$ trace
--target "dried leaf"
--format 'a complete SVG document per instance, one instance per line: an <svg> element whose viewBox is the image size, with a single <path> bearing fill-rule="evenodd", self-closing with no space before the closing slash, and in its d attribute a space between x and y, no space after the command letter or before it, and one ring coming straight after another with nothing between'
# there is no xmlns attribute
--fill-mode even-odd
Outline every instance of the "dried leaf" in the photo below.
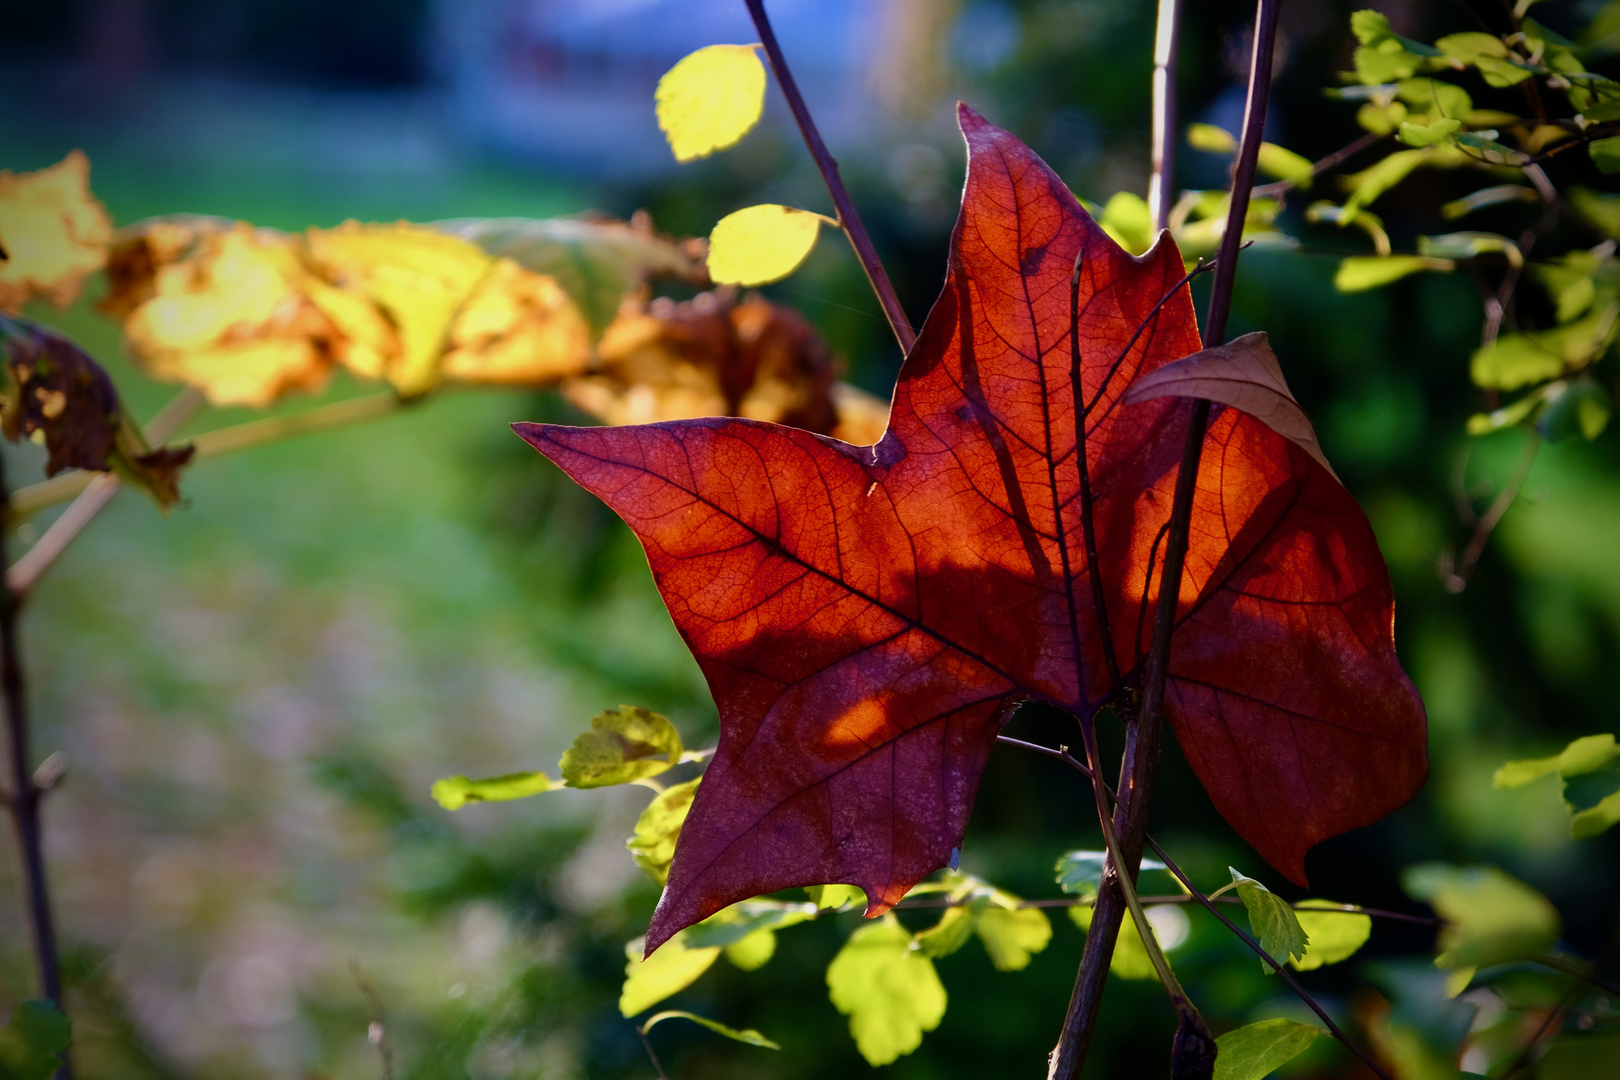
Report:
<svg viewBox="0 0 1620 1080"><path fill-rule="evenodd" d="M835 363L823 342L806 321L792 310L751 295L738 304L716 291L679 304L666 300L627 304L600 344L601 371L564 382L563 395L574 405L612 425L727 415L777 422L822 433L831 432L842 420L830 396Z"/></svg>
<svg viewBox="0 0 1620 1080"><path fill-rule="evenodd" d="M589 329L577 305L552 278L533 273L507 258L498 259L479 287L465 300L448 334L446 350L440 361L442 378L451 382L520 386L543 386L585 371L591 360Z"/></svg>
<svg viewBox="0 0 1620 1080"><path fill-rule="evenodd" d="M45 471L49 477L69 468L110 471L122 415L118 395L107 372L69 340L33 325L0 316L0 346L4 349L5 371L9 383L3 405L4 434L13 442L29 436L43 443L49 453Z"/></svg>
<svg viewBox="0 0 1620 1080"><path fill-rule="evenodd" d="M75 150L54 166L21 175L0 169L0 311L19 311L27 300L37 296L61 309L76 299L85 277L104 266L112 233L111 221L103 205L91 194L88 183L90 162L82 152Z"/></svg>
<svg viewBox="0 0 1620 1080"><path fill-rule="evenodd" d="M1303 450L1337 478L1320 446L1310 420L1291 393L1264 331L1244 335L1223 345L1206 349L1164 366L1138 379L1123 399L1127 405L1164 397L1202 398L1237 408L1256 418Z"/></svg>

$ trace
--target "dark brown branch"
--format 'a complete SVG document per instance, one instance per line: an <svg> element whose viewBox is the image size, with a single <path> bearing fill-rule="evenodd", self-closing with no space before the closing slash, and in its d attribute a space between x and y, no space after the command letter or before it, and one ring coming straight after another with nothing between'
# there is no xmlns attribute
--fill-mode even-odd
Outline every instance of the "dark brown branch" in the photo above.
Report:
<svg viewBox="0 0 1620 1080"><path fill-rule="evenodd" d="M914 332L839 174L837 163L825 146L782 53L764 9L762 0L745 0L778 83L827 186L841 224L864 270L903 351L909 355L915 341Z"/></svg>
<svg viewBox="0 0 1620 1080"><path fill-rule="evenodd" d="M1163 732L1163 702L1169 663L1169 650L1187 547L1197 470L1210 408L1209 401L1199 400L1193 404L1171 513L1151 647L1146 663L1142 702L1128 724L1120 787L1123 798L1115 812L1114 827L1118 835L1123 867L1106 862L1097 903L1060 1041L1050 1057L1049 1080L1067 1080L1078 1075L1086 1054L1126 902L1119 874L1137 877ZM1227 224L1221 242L1204 335L1206 346L1224 343L1238 253L1265 122L1280 0L1258 0L1243 136L1235 169ZM1176 1053L1190 1033L1184 1025L1177 1033Z"/></svg>
<svg viewBox="0 0 1620 1080"><path fill-rule="evenodd" d="M1388 137L1372 133L1366 133L1346 146L1313 163L1311 171L1306 175L1311 178L1336 167L1344 161ZM1283 194L1297 186L1300 178L1279 181L1253 188L1251 192L1251 198L1271 197Z"/></svg>
<svg viewBox="0 0 1620 1080"><path fill-rule="evenodd" d="M22 886L40 996L65 1011L56 941L43 857L40 813L42 793L32 774L26 701L17 640L17 622L20 598L9 586L0 582L0 693L4 699L6 738L10 769L8 804L20 852ZM59 1080L71 1080L71 1068L65 1061L58 1073ZM0 505L4 502L7 491L0 461ZM4 539L0 533L0 563L4 562Z"/></svg>
<svg viewBox="0 0 1620 1080"><path fill-rule="evenodd" d="M1517 498L1539 451L1541 438L1535 431L1531 431L1514 471L1486 513L1476 521L1469 543L1460 558L1453 566L1449 549L1441 561L1441 578L1448 591L1458 593L1464 590L1492 533Z"/></svg>

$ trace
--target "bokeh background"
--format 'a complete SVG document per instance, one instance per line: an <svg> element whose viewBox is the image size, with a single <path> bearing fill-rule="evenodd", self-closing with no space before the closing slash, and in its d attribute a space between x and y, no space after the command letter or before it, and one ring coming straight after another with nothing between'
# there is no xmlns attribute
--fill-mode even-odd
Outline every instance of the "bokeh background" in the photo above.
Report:
<svg viewBox="0 0 1620 1080"><path fill-rule="evenodd" d="M167 515L126 494L76 543L29 603L23 641L40 753L63 750L72 767L48 803L47 846L86 1077L374 1077L383 1067L366 1034L378 1001L398 1077L646 1078L652 1066L616 1005L625 942L641 933L656 895L622 850L645 791L568 792L446 814L427 795L435 777L549 767L595 711L627 701L670 714L693 746L714 738L713 708L624 528L508 433L507 422L569 415L550 398L463 391L401 416L205 462L185 477L186 504ZM705 43L754 41L740 0L8 0L0 44L0 166L34 170L80 147L116 223L186 210L290 229L358 220L649 211L663 232L702 236L723 213L760 200L829 209L774 86L763 127L718 158L678 169L653 122L652 87L674 60ZM1445 590L1436 563L1467 539L1456 492L1480 505L1508 474L1524 433L1466 439L1462 422L1482 405L1466 376L1482 313L1465 277L1429 275L1349 298L1330 286L1336 260L1360 242L1304 224L1297 205L1283 219L1301 247L1245 254L1231 332L1267 329L1333 460L1374 521L1397 587L1399 649L1430 710L1433 779L1415 802L1381 824L1323 844L1308 859L1315 895L1411 911L1398 870L1423 859L1496 862L1545 891L1563 910L1570 946L1595 954L1615 933L1620 842L1570 842L1555 783L1493 792L1493 768L1614 727L1620 644L1620 458L1616 436L1546 448L1466 591ZM1103 0L774 0L779 34L914 322L938 290L964 162L950 107L960 97L1024 138L1086 199L1147 188L1153 5ZM748 1049L672 1023L653 1035L671 1077L826 1077L866 1072L824 990L823 971L855 915L785 933L777 959L751 975L720 965L673 1004L776 1037L782 1053ZM1020 974L997 974L975 948L940 963L951 1009L919 1051L881 1072L912 1078L1039 1075L1063 1014L1083 938L1061 917L1052 946ZM963 855L964 866L1029 897L1056 895L1049 867L1062 849L1099 846L1084 790L1054 762L1001 749L991 759ZM1270 137L1314 159L1354 139L1353 107L1320 93L1349 62L1348 2L1293 0L1285 7ZM830 236L798 274L766 291L815 323L858 384L887 397L900 358L848 247ZM1187 5L1180 70L1182 118L1238 126L1252 6L1219 0ZM1209 888L1234 864L1296 897L1223 824L1172 747L1163 774L1153 830ZM1199 920L1177 966L1218 1028L1294 1008L1234 945ZM1162 1074L1174 1018L1154 984L1116 984L1107 992L1091 1076ZM1346 1016L1426 969L1427 934L1381 924L1361 958L1310 979ZM91 311L97 288L70 311L31 310L88 345L144 417L173 395L124 361L114 327ZM10 836L0 843L0 1012L31 992ZM1397 242L1442 229L1435 214L1458 177L1417 178L1379 204ZM1501 17L1488 3L1380 2L1400 33L1427 39ZM1177 186L1220 185L1223 160L1184 151ZM1296 1065L1296 1075L1353 1075L1336 1049L1321 1046ZM1055 717L1020 716L1020 733L1053 742L1071 737ZM1549 25L1579 25L1595 4L1538 6ZM6 449L13 482L37 476L40 454ZM37 537L48 516L8 537L14 555ZM1603 184L1570 154L1564 179ZM193 431L248 418L213 411Z"/></svg>

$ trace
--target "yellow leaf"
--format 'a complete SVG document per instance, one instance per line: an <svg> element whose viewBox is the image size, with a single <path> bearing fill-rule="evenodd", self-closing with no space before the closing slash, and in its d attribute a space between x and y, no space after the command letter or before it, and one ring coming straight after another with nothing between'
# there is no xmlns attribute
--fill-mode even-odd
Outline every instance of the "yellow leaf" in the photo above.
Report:
<svg viewBox="0 0 1620 1080"><path fill-rule="evenodd" d="M385 341L369 345L374 355L358 350L344 362L354 364L357 374L372 376L381 357L381 374L402 396L413 397L431 390L440 380L440 359L450 338L451 329L464 304L494 267L495 260L471 242L412 224L366 225L351 221L333 230L310 229L307 235L309 249L335 288L375 304L398 331L397 351L385 349ZM343 316L331 309L327 313L337 321Z"/></svg>
<svg viewBox="0 0 1620 1080"><path fill-rule="evenodd" d="M123 238L113 253L109 273L115 288L102 307L115 313L125 312L125 340L137 362L154 377L196 385L215 404L265 407L292 390L319 391L327 381L338 334L334 326L307 298L302 287L311 279L288 236L204 220L189 223L165 222Z"/></svg>
<svg viewBox="0 0 1620 1080"><path fill-rule="evenodd" d="M111 237L111 222L103 205L91 195L88 184L89 160L77 149L55 165L33 172L14 175L10 170L0 170L0 243L8 257L0 263L0 310L18 311L29 298L39 296L62 308L77 297L84 278L104 265Z"/></svg>
<svg viewBox="0 0 1620 1080"><path fill-rule="evenodd" d="M480 287L465 303L451 330L448 351L442 359L442 375L448 381L509 385L540 385L583 372L590 364L589 329L582 311L552 277L528 271L509 258L499 259Z"/></svg>
<svg viewBox="0 0 1620 1080"><path fill-rule="evenodd" d="M766 73L753 45L714 45L697 50L677 63L661 78L655 94L658 121L678 162L697 160L739 142L755 125L763 112Z"/></svg>
<svg viewBox="0 0 1620 1080"><path fill-rule="evenodd" d="M721 219L711 233L707 267L714 282L753 286L774 282L791 274L807 256L815 245L822 219L820 215L775 204L762 204L737 211Z"/></svg>

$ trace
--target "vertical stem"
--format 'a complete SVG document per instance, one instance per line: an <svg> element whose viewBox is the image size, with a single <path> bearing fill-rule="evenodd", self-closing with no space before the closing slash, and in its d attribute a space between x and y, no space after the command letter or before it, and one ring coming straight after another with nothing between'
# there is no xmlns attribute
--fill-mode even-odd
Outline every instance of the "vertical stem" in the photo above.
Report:
<svg viewBox="0 0 1620 1080"><path fill-rule="evenodd" d="M59 966L41 843L40 807L42 792L30 772L30 754L24 690L17 645L18 596L11 588L0 583L0 694L4 700L6 738L10 770L10 789L7 798L20 853L25 905L34 957L39 995L61 1008L63 1004ZM0 460L0 505L6 494L3 464ZM0 562L4 561L4 539L0 532ZM57 1076L69 1077L69 1069L64 1065Z"/></svg>
<svg viewBox="0 0 1620 1080"><path fill-rule="evenodd" d="M1144 666L1141 703L1128 726L1114 821L1124 867L1115 866L1111 857L1105 869L1086 946L1060 1042L1050 1058L1049 1080L1069 1080L1078 1075L1087 1051L1116 938L1127 903L1118 876L1125 872L1134 882L1140 862L1153 784L1162 742L1164 697L1168 676L1170 647L1188 544L1193 498L1210 403L1201 399L1194 402L1178 473L1156 606L1152 644ZM1243 137L1234 174L1227 224L1220 247L1205 328L1205 345L1224 343L1239 247L1264 126L1280 0L1258 0ZM1177 1052L1182 1051L1184 1035L1198 1035L1183 1028L1177 1032Z"/></svg>
<svg viewBox="0 0 1620 1080"><path fill-rule="evenodd" d="M760 0L745 0L774 73L798 125L808 148L820 171L831 195L839 220L864 270L903 351L909 354L915 341L914 332L839 174L837 163L825 146L783 55Z"/></svg>
<svg viewBox="0 0 1620 1080"><path fill-rule="evenodd" d="M1148 202L1155 230L1166 229L1172 200L1177 122L1175 62L1178 54L1180 0L1159 0L1153 73L1152 162Z"/></svg>

